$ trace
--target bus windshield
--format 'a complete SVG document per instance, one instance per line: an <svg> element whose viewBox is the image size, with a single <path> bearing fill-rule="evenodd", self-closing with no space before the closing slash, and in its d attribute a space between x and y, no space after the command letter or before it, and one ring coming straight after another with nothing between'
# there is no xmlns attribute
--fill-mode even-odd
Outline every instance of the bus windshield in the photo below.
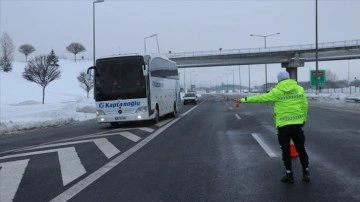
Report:
<svg viewBox="0 0 360 202"><path fill-rule="evenodd" d="M145 79L143 75L142 68L144 61L143 57L139 56L131 56L129 57L99 59L96 64L95 84L95 101L101 101L123 99L145 98L146 96Z"/></svg>

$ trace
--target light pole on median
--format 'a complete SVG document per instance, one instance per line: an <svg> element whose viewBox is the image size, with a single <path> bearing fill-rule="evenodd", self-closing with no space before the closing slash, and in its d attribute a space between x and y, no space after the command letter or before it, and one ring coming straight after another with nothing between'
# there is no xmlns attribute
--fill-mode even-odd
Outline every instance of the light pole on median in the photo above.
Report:
<svg viewBox="0 0 360 202"><path fill-rule="evenodd" d="M315 75L316 73L315 79L316 77L315 81L316 95L317 95L319 91L319 87L318 72L318 2L319 1L315 0L315 41L316 45L315 64L316 68Z"/></svg>
<svg viewBox="0 0 360 202"><path fill-rule="evenodd" d="M248 84L249 82L248 86L249 84L248 91L249 94L251 89L250 84L250 65L248 65L248 82L249 80Z"/></svg>
<svg viewBox="0 0 360 202"><path fill-rule="evenodd" d="M95 0L97 1L93 1L93 65L95 66L96 59L95 56L95 4L97 3L101 3L105 1L103 0Z"/></svg>
<svg viewBox="0 0 360 202"><path fill-rule="evenodd" d="M194 70L190 72L190 88L192 92L192 73L196 72Z"/></svg>
<svg viewBox="0 0 360 202"><path fill-rule="evenodd" d="M234 78L234 71L236 70L229 70L227 71L231 71L233 75L233 85L232 83L233 87L232 91L234 94L235 89Z"/></svg>
<svg viewBox="0 0 360 202"><path fill-rule="evenodd" d="M260 35L250 34L250 36L259 37L263 37L264 39L264 46L266 50L266 38L272 36L281 34L279 33L280 32L266 35ZM267 65L265 62L265 90L267 93Z"/></svg>
<svg viewBox="0 0 360 202"><path fill-rule="evenodd" d="M153 37L156 37L158 52L160 55L160 52L158 40L157 34L153 34L149 36L144 38L144 51L146 54L146 39Z"/></svg>
<svg viewBox="0 0 360 202"><path fill-rule="evenodd" d="M239 66L239 93L241 93L241 78L240 65Z"/></svg>

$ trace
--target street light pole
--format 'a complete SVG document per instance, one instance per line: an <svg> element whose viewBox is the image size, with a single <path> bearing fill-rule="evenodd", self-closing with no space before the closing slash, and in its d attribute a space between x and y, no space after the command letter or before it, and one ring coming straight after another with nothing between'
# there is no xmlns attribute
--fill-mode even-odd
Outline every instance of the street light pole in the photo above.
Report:
<svg viewBox="0 0 360 202"><path fill-rule="evenodd" d="M157 43L158 53L160 54L159 44L158 39L157 33L156 35L156 39Z"/></svg>
<svg viewBox="0 0 360 202"><path fill-rule="evenodd" d="M186 89L185 84L185 80L186 76L185 67L184 70L184 93Z"/></svg>
<svg viewBox="0 0 360 202"><path fill-rule="evenodd" d="M190 72L190 88L192 91L192 73L195 72L194 70Z"/></svg>
<svg viewBox="0 0 360 202"><path fill-rule="evenodd" d="M146 39L153 37L156 37L158 52L160 55L160 52L158 40L157 34L153 34L149 36L144 38L144 51L146 54Z"/></svg>
<svg viewBox="0 0 360 202"><path fill-rule="evenodd" d="M95 66L96 59L95 56L95 4L97 3L101 3L105 1L103 0L95 0L97 1L93 1L93 65Z"/></svg>
<svg viewBox="0 0 360 202"><path fill-rule="evenodd" d="M228 83L229 85L228 80L228 74L226 74L227 78L227 93L229 93L228 88Z"/></svg>
<svg viewBox="0 0 360 202"><path fill-rule="evenodd" d="M261 37L265 38L264 39L264 45L265 49L267 48L266 43L266 38L272 36L281 34L279 33L280 32L266 35L260 35L250 34L250 36ZM267 79L267 65L265 62L265 92L267 92L267 82L268 84Z"/></svg>
<svg viewBox="0 0 360 202"><path fill-rule="evenodd" d="M241 77L240 68L240 64L239 66L239 93L241 93Z"/></svg>
<svg viewBox="0 0 360 202"><path fill-rule="evenodd" d="M319 90L318 73L318 4L317 0L315 2L315 22L316 20L315 25L316 28L315 29L316 47L316 53L315 55L316 59L315 57L316 68L315 75L316 73L315 80L316 95L317 95Z"/></svg>
<svg viewBox="0 0 360 202"><path fill-rule="evenodd" d="M234 82L234 71L236 70L228 70L232 72L233 76L233 85L232 83L233 87L233 89L232 90L234 94L235 89L234 85L235 87Z"/></svg>
<svg viewBox="0 0 360 202"><path fill-rule="evenodd" d="M248 65L248 76L249 84L248 93L250 93L250 88L251 90L250 83L250 65Z"/></svg>

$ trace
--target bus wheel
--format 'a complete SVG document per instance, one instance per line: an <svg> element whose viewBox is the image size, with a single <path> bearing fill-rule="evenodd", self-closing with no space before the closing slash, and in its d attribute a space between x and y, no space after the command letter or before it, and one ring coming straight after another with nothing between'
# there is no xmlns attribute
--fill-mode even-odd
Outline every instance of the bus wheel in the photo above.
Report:
<svg viewBox="0 0 360 202"><path fill-rule="evenodd" d="M155 109L155 118L153 120L153 124L157 124L159 121L159 111L157 107Z"/></svg>
<svg viewBox="0 0 360 202"><path fill-rule="evenodd" d="M168 117L173 118L177 115L177 113L176 102L175 104L174 102L173 110L174 111L169 114L170 116Z"/></svg>

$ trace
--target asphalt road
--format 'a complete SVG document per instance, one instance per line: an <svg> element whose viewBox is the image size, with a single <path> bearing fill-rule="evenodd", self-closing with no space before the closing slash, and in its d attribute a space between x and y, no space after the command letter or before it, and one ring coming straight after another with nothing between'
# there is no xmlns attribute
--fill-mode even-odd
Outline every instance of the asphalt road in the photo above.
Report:
<svg viewBox="0 0 360 202"><path fill-rule="evenodd" d="M203 95L198 105L184 105L180 115L173 119L162 119L158 125L143 123L122 125L115 128L108 125L97 124L95 120L88 121L62 127L29 131L18 134L0 136L0 201L85 201L228 201L360 201L360 135L359 112L344 111L326 108L310 107L308 122L304 128L306 136L306 147L309 153L311 182L306 184L301 181L301 168L298 158L292 158L295 177L295 185L282 184L279 179L284 175L284 171L273 121L271 104L242 104L237 109L231 97L227 102L222 95Z"/></svg>

